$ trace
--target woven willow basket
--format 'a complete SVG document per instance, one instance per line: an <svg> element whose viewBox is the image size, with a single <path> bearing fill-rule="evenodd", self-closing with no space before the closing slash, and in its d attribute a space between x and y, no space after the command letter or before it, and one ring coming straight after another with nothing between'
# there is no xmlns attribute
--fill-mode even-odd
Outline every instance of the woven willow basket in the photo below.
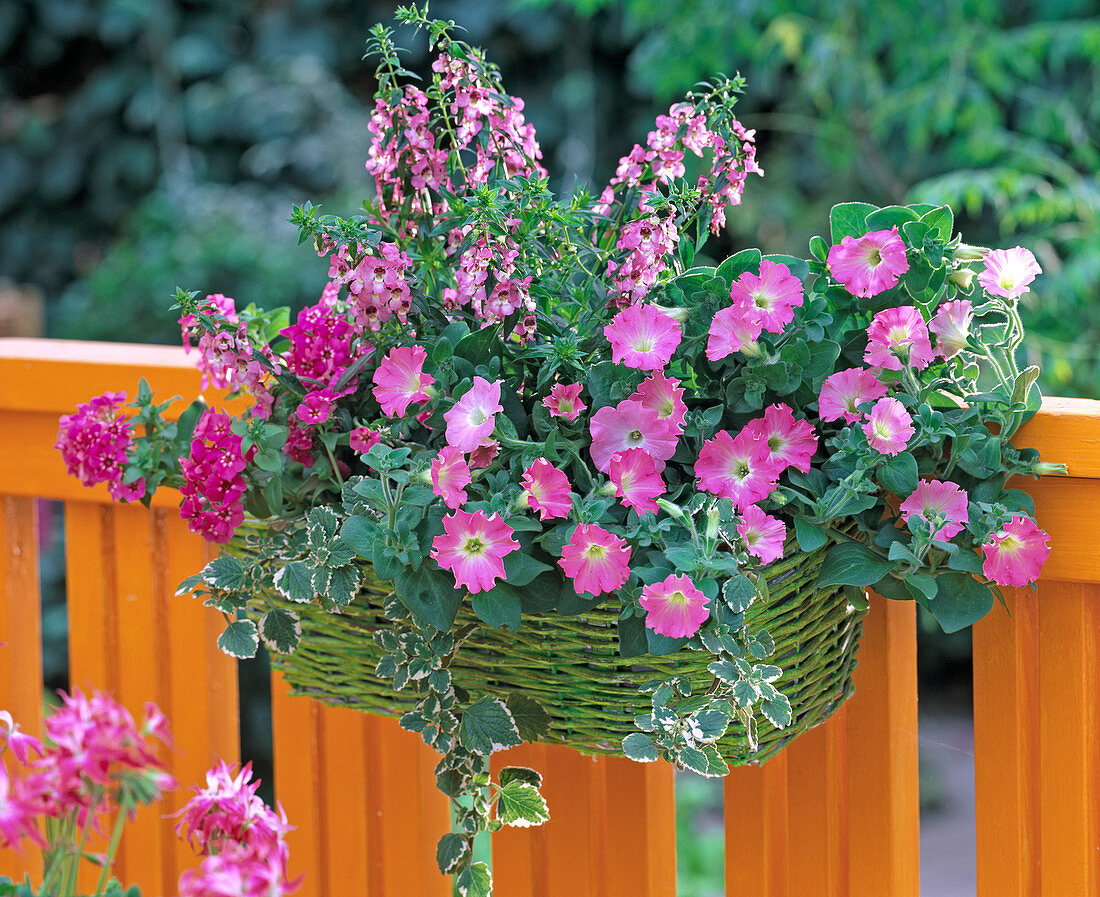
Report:
<svg viewBox="0 0 1100 897"><path fill-rule="evenodd" d="M463 605L455 625L474 623L478 628L461 646L450 668L456 683L473 694L507 695L518 692L538 700L553 720L546 741L566 744L587 753L620 754L622 737L636 730L633 719L650 708L637 687L650 680L683 673L691 680L693 693L705 692L715 680L706 665L713 657L705 652L686 650L662 657L620 658L616 630L618 607L600 608L575 617L555 614L525 615L519 632L513 633L485 626ZM821 723L850 695L863 614L850 607L840 588L814 589L826 548L810 553L796 552L766 568L770 592L767 602L756 601L746 614L754 628L766 628L776 643L776 651L767 661L783 668L783 677L775 683L792 703L794 718L789 728L777 729L760 719L757 751L750 753L742 725L734 723L717 746L732 766L765 760L799 734ZM374 674L382 653L370 633L389 624L381 609L387 589L379 584L365 587L343 614L329 614L319 607L273 600L301 616L303 641L291 656L272 654L272 665L284 673L294 692L333 705L395 716L413 708L414 695L393 690L392 683Z"/></svg>

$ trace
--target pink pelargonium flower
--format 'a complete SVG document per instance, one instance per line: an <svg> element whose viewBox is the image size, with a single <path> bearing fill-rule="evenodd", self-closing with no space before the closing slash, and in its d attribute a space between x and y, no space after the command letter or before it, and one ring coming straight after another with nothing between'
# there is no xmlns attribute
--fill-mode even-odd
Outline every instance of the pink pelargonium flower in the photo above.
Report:
<svg viewBox="0 0 1100 897"><path fill-rule="evenodd" d="M969 520L968 513L968 494L956 484L948 481L927 480L921 482L915 491L901 503L900 508L904 521L908 524L913 517L921 518L932 526L932 539L948 540L961 531Z"/></svg>
<svg viewBox="0 0 1100 897"><path fill-rule="evenodd" d="M640 514L657 512L658 507L654 499L665 492L666 487L652 457L640 448L632 448L615 454L610 461L609 476L616 489L615 493L627 507L632 507Z"/></svg>
<svg viewBox="0 0 1100 897"><path fill-rule="evenodd" d="M597 469L607 473L613 454L632 448L641 448L653 457L657 471L663 471L666 462L675 453L678 434L666 419L662 419L656 410L644 407L639 401L627 399L614 406L606 406L598 410L591 418L590 429L592 440L590 452Z"/></svg>
<svg viewBox="0 0 1100 897"><path fill-rule="evenodd" d="M738 509L742 510L768 496L777 485L778 468L772 460L767 442L743 429L735 439L725 429L704 443L694 467L699 488L716 495L730 498Z"/></svg>
<svg viewBox="0 0 1100 897"><path fill-rule="evenodd" d="M367 454L373 446L379 444L381 440L381 434L377 431L365 426L361 426L352 430L349 435L349 444L352 449L360 454Z"/></svg>
<svg viewBox="0 0 1100 897"><path fill-rule="evenodd" d="M1048 535L1028 516L1015 515L1001 530L991 535L980 547L984 555L983 572L987 579L1004 586L1023 586L1036 580L1050 552Z"/></svg>
<svg viewBox="0 0 1100 897"><path fill-rule="evenodd" d="M647 611L646 626L658 634L673 638L689 637L695 634L710 615L709 600L705 594L699 590L688 576L672 574L660 582L643 586L640 604Z"/></svg>
<svg viewBox="0 0 1100 897"><path fill-rule="evenodd" d="M443 447L431 463L430 470L434 493L443 499L445 505L452 510L460 508L467 500L466 488L471 482L471 472L461 451L450 445Z"/></svg>
<svg viewBox="0 0 1100 897"><path fill-rule="evenodd" d="M662 371L656 371L644 380L629 398L641 403L643 407L656 411L660 419L676 429L677 434L681 433L687 409L682 397L684 392L678 379L666 377Z"/></svg>
<svg viewBox="0 0 1100 897"><path fill-rule="evenodd" d="M581 383L565 384L558 383L552 387L549 395L542 400L542 404L547 408L552 416L568 420L574 420L583 411L588 407L580 397L582 387Z"/></svg>
<svg viewBox="0 0 1100 897"><path fill-rule="evenodd" d="M743 273L732 286L731 295L734 307L742 309L747 317L755 317L765 332L781 333L787 324L793 321L794 307L803 305L803 290L801 282L785 264L763 259L760 264L759 275L748 272Z"/></svg>
<svg viewBox="0 0 1100 897"><path fill-rule="evenodd" d="M708 341L706 349L706 357L712 361L717 361L754 344L761 334L763 330L761 320L749 309L735 305L721 309L715 314L708 331Z"/></svg>
<svg viewBox="0 0 1100 897"><path fill-rule="evenodd" d="M634 368L647 371L660 370L669 362L682 337L682 324L650 305L635 304L618 313L604 329L604 334L611 344L613 361Z"/></svg>
<svg viewBox="0 0 1100 897"><path fill-rule="evenodd" d="M373 378L374 386L373 393L384 414L390 417L402 417L410 404L425 401L431 396L425 390L436 381L422 370L426 359L426 350L421 346L408 347L395 347L385 356L374 373Z"/></svg>
<svg viewBox="0 0 1100 897"><path fill-rule="evenodd" d="M846 423L854 423L864 416L857 406L861 404L874 401L886 395L888 389L873 373L863 368L852 368L831 374L824 382L819 396L819 415L822 420L835 420L842 417Z"/></svg>
<svg viewBox="0 0 1100 897"><path fill-rule="evenodd" d="M904 451L909 440L915 433L911 418L901 402L893 398L887 397L878 400L873 407L867 422L861 425L871 447L883 454L893 456Z"/></svg>
<svg viewBox="0 0 1100 897"><path fill-rule="evenodd" d="M946 302L939 306L929 328L937 337L937 352L945 358L950 358L967 347L970 328L974 315L972 302L966 299Z"/></svg>
<svg viewBox="0 0 1100 897"><path fill-rule="evenodd" d="M1021 247L1015 247L1008 250L992 250L985 255L985 268L978 276L979 284L990 294L1013 300L1029 290L1029 285L1042 270L1031 251Z"/></svg>
<svg viewBox="0 0 1100 897"><path fill-rule="evenodd" d="M471 388L443 415L446 422L446 442L463 452L473 452L479 445L490 437L495 426L495 414L503 410L501 403L501 380L491 383L477 375Z"/></svg>
<svg viewBox="0 0 1100 897"><path fill-rule="evenodd" d="M472 593L491 589L497 580L505 576L503 558L521 546L512 538L514 531L497 515L488 516L481 510L471 513L456 509L454 514L443 518L444 533L435 537L430 555L440 566L452 572L458 587L465 587Z"/></svg>
<svg viewBox="0 0 1100 897"><path fill-rule="evenodd" d="M786 526L782 521L765 513L757 505L750 505L741 512L741 521L737 527L737 532L745 542L748 552L760 559L762 564L766 565L782 557L786 535Z"/></svg>
<svg viewBox="0 0 1100 897"><path fill-rule="evenodd" d="M764 441L768 447L770 458L777 468L777 473L791 466L803 472L809 472L812 457L817 448L817 438L811 424L803 419L796 419L790 406L781 403L770 406L765 412L764 417L752 420L743 429L748 433Z"/></svg>
<svg viewBox="0 0 1100 897"><path fill-rule="evenodd" d="M886 369L901 370L906 366L920 370L928 366L935 357L930 343L928 327L919 310L910 305L882 310L875 314L867 330L868 342L863 358L867 364Z"/></svg>
<svg viewBox="0 0 1100 897"><path fill-rule="evenodd" d="M0 737L2 741L0 745L0 753L3 749L10 748L20 763L26 764L30 751L42 756L43 746L39 739L22 731L20 725L15 722L10 712L6 710L0 710Z"/></svg>
<svg viewBox="0 0 1100 897"><path fill-rule="evenodd" d="M563 548L559 566L572 581L576 593L586 592L595 596L621 588L629 577L629 562L631 551L626 541L595 524L579 524Z"/></svg>
<svg viewBox="0 0 1100 897"><path fill-rule="evenodd" d="M521 481L524 492L530 506L538 512L540 520L567 517L572 507L570 485L567 475L545 458L538 458L525 469Z"/></svg>
<svg viewBox="0 0 1100 897"><path fill-rule="evenodd" d="M909 266L904 243L894 226L889 230L874 231L857 238L845 235L840 244L831 247L828 254L827 263L830 273L854 296L871 297L896 286L901 275L907 271Z"/></svg>

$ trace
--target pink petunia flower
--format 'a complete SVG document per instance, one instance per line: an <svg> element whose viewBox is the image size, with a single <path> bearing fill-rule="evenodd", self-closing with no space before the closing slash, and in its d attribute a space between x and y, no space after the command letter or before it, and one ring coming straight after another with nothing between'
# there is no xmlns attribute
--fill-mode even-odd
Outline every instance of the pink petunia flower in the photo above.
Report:
<svg viewBox="0 0 1100 897"><path fill-rule="evenodd" d="M503 410L501 403L501 380L491 383L477 375L471 388L444 415L446 426L446 441L464 453L473 451L484 441L490 437L495 426L495 414Z"/></svg>
<svg viewBox="0 0 1100 897"><path fill-rule="evenodd" d="M874 231L857 238L845 235L840 244L831 247L828 254L827 263L830 273L854 296L871 297L895 286L901 275L907 271L909 266L905 244L898 234L897 227L888 230Z"/></svg>
<svg viewBox="0 0 1100 897"><path fill-rule="evenodd" d="M793 308L803 304L803 288L798 278L794 276L786 265L765 259L760 262L760 275L744 272L732 286L731 297L734 306L742 310L746 317L754 317L763 330L774 333L781 333L786 325L792 322L794 315Z"/></svg>
<svg viewBox="0 0 1100 897"><path fill-rule="evenodd" d="M717 361L756 343L763 329L760 319L748 309L737 306L730 306L717 311L708 330L708 341L705 354L710 361Z"/></svg>
<svg viewBox="0 0 1100 897"><path fill-rule="evenodd" d="M611 323L605 326L604 333L611 344L613 361L637 369L649 371L662 369L670 360L681 340L682 330L681 324L651 305L636 304L628 307L614 316Z"/></svg>
<svg viewBox="0 0 1100 897"><path fill-rule="evenodd" d="M1023 586L1037 579L1050 552L1048 534L1041 530L1030 517L1016 515L999 531L991 535L988 541L980 545L984 555L983 572L987 579L1004 586Z"/></svg>
<svg viewBox="0 0 1100 897"><path fill-rule="evenodd" d="M492 439L482 441L470 454L469 463L471 470L488 467L499 453L500 447L499 441Z"/></svg>
<svg viewBox="0 0 1100 897"><path fill-rule="evenodd" d="M773 461L767 443L743 429L735 439L724 429L704 443L694 467L699 488L716 495L730 498L738 509L743 509L767 497L777 485L778 469Z"/></svg>
<svg viewBox="0 0 1100 897"><path fill-rule="evenodd" d="M615 591L624 585L629 576L629 562L631 551L626 541L595 524L579 524L563 549L559 564L565 573L572 581L576 593L586 592L594 596Z"/></svg>
<svg viewBox="0 0 1100 897"><path fill-rule="evenodd" d="M864 359L867 364L886 369L901 370L906 366L920 370L928 366L935 357L930 343L928 327L919 311L910 305L882 310L875 314L867 330L868 338Z"/></svg>
<svg viewBox="0 0 1100 897"><path fill-rule="evenodd" d="M681 433L687 409L682 398L684 391L678 379L666 377L662 371L655 371L635 390L630 399L641 403L643 407L655 410L661 419L676 429L677 434Z"/></svg>
<svg viewBox="0 0 1100 897"><path fill-rule="evenodd" d="M771 461L777 466L777 473L791 466L803 472L809 472L812 457L817 448L817 438L811 424L803 419L796 419L791 408L785 404L775 404L766 409L764 417L750 421L744 428L746 432L763 440L768 446Z"/></svg>
<svg viewBox="0 0 1100 897"><path fill-rule="evenodd" d="M646 626L658 634L674 638L693 636L709 616L709 598L699 590L688 576L672 574L660 582L643 586L640 604L647 611Z"/></svg>
<svg viewBox="0 0 1100 897"><path fill-rule="evenodd" d="M945 358L950 358L967 347L969 333L974 314L972 303L966 299L946 302L939 306L929 328L937 337L937 352Z"/></svg>
<svg viewBox="0 0 1100 897"><path fill-rule="evenodd" d="M434 493L443 499L445 505L452 510L460 508L467 500L466 488L471 482L471 472L461 451L450 445L443 447L431 463L430 470Z"/></svg>
<svg viewBox="0 0 1100 897"><path fill-rule="evenodd" d="M521 484L530 506L539 513L540 520L567 517L572 507L569 481L566 474L544 458L538 458L526 468L521 479Z"/></svg>
<svg viewBox="0 0 1100 897"><path fill-rule="evenodd" d="M887 397L878 400L873 407L867 422L861 425L871 447L883 454L893 456L904 451L909 440L915 433L911 418L901 402L896 399Z"/></svg>
<svg viewBox="0 0 1100 897"><path fill-rule="evenodd" d="M1029 285L1042 270L1031 251L1021 247L1015 247L1008 250L992 250L985 255L985 268L978 276L979 284L990 294L1013 300L1029 290Z"/></svg>
<svg viewBox="0 0 1100 897"><path fill-rule="evenodd" d="M628 399L615 406L606 406L598 410L590 419L590 430L592 438L590 452L597 469L607 473L613 454L632 448L641 448L654 458L658 472L663 471L665 463L675 452L678 435L674 428L654 410L643 406L640 402Z"/></svg>
<svg viewBox="0 0 1100 897"><path fill-rule="evenodd" d="M741 512L741 521L737 527L737 532L745 542L749 554L756 556L766 565L782 557L786 535L786 526L782 521L765 513L757 505L750 505Z"/></svg>
<svg viewBox="0 0 1100 897"><path fill-rule="evenodd" d="M454 573L457 587L466 587L471 593L491 589L497 580L505 576L503 558L521 546L512 538L514 530L497 515L488 516L481 510L471 513L456 509L454 514L443 518L444 533L435 537L430 555L440 566Z"/></svg>
<svg viewBox="0 0 1100 897"><path fill-rule="evenodd" d="M367 427L364 426L353 429L349 435L349 443L351 448L359 454L367 454L373 446L379 444L381 440L381 435L379 432Z"/></svg>
<svg viewBox="0 0 1100 897"><path fill-rule="evenodd" d="M565 384L558 383L552 387L548 396L542 400L543 405L547 408L552 416L568 420L574 420L583 411L588 407L580 397L582 387L581 383Z"/></svg>
<svg viewBox="0 0 1100 897"><path fill-rule="evenodd" d="M426 350L421 346L392 348L380 364L373 376L373 394L381 406L384 414L390 417L402 417L410 404L429 400L426 388L435 382L433 377L423 372L423 366L426 360Z"/></svg>
<svg viewBox="0 0 1100 897"><path fill-rule="evenodd" d="M918 517L932 525L932 539L948 540L961 531L969 520L968 513L968 494L956 484L948 481L927 480L921 482L915 491L901 503L900 508L904 521L908 524L912 517Z"/></svg>
<svg viewBox="0 0 1100 897"><path fill-rule="evenodd" d="M831 374L824 382L819 397L819 414L822 420L833 420L843 417L846 423L853 423L862 418L864 414L857 409L860 404L873 401L886 395L888 389L873 373L863 368L853 368Z"/></svg>
<svg viewBox="0 0 1100 897"><path fill-rule="evenodd" d="M654 499L665 492L665 484L655 465L654 459L642 449L632 448L618 453L613 456L610 463L609 476L616 489L615 495L622 499L623 504L634 509L640 514L657 512L658 507Z"/></svg>

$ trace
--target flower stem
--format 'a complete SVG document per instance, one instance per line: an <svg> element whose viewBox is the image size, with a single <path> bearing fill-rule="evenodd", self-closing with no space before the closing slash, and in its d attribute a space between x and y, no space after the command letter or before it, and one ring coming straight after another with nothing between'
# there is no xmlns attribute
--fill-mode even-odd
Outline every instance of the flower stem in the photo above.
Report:
<svg viewBox="0 0 1100 897"><path fill-rule="evenodd" d="M133 803L131 798L124 797L117 810L118 815L102 870L95 890L94 897L101 897L114 861L117 852L128 813Z"/></svg>

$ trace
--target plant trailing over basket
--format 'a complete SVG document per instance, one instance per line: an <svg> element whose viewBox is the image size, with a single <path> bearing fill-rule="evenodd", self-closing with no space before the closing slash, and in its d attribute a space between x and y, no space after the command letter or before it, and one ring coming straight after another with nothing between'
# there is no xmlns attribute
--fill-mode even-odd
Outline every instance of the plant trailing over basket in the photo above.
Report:
<svg viewBox="0 0 1100 897"><path fill-rule="evenodd" d="M454 800L456 830L439 841L438 862L466 895L489 893L488 869L472 859L473 835L505 825L537 825L549 818L537 771L512 767L490 779L490 754L543 736L608 748L537 682L553 674L555 646L567 642L598 695L604 662L643 692L614 746L640 762L663 758L705 775L722 775L783 727L814 725L846 696L864 588L927 607L948 631L967 626L990 610L1001 586L1033 582L1049 550L1026 493L1005 487L1009 476L1058 470L1008 440L1039 404L1035 368L1019 371L1014 357L1023 337L1015 302L1039 270L1028 250L985 250L962 243L948 207L841 204L832 209L829 239L813 238L809 260L745 249L716 266L695 263L757 167L752 135L732 115L740 78L702 86L668 111L600 195L549 193L532 128L480 52L452 37L453 27L410 7L398 19L426 32L438 56L422 89L401 66L388 29L375 27L370 42L379 82L367 168L376 186L360 217L343 219L296 207L292 220L332 267L320 300L291 324L286 313L237 308L230 298L178 292L186 345L197 335L199 365L210 383L253 400L238 417L196 401L173 423L143 383L129 419L120 393L100 397L63 419L57 447L84 483L108 482L115 498L147 501L158 485L178 486L191 528L227 548L184 586L227 615L220 646L239 658L253 655L262 639L294 674L296 658L320 655L328 664L291 682L332 701L354 700L324 682L370 656L369 676L392 680L402 724L439 751L438 786ZM803 692L800 665L820 662L836 676L821 693ZM489 672L472 675L466 657L487 651ZM526 650L523 671L508 659L514 645ZM826 641L842 660L812 657ZM511 672L529 685L510 690Z"/></svg>

